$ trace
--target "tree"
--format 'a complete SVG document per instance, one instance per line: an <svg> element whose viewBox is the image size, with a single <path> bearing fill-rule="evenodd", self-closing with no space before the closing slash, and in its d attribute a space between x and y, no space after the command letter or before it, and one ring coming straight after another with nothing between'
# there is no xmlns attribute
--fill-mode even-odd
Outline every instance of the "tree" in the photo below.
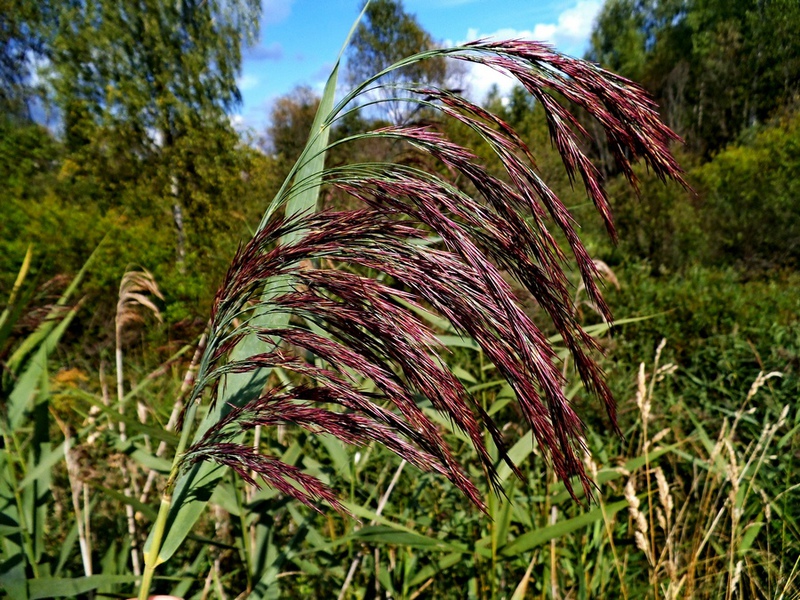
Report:
<svg viewBox="0 0 800 600"><path fill-rule="evenodd" d="M308 87L297 87L291 92L277 99L272 107L270 115L270 122L266 131L266 138L261 142L264 149L273 154L289 169L299 157L306 144L313 120L319 106L320 98Z"/></svg>
<svg viewBox="0 0 800 600"><path fill-rule="evenodd" d="M45 1L39 2L28 0L0 0L0 64L0 113L29 119L31 105L34 99L42 93L33 82L36 61L46 58L45 33L44 26L50 14L49 3Z"/></svg>
<svg viewBox="0 0 800 600"><path fill-rule="evenodd" d="M685 95L688 81L692 50L691 34L687 18L687 10L693 0L608 0L604 5L594 25L591 37L591 46L586 57L613 71L644 85L658 101L668 125L682 135L687 132Z"/></svg>
<svg viewBox="0 0 800 600"><path fill-rule="evenodd" d="M59 5L53 41L53 78L56 103L66 111L71 105L84 104L89 116L98 124L109 123L134 129L141 136L153 136L153 129L163 136L176 136L187 127L209 119L220 119L241 100L235 79L241 66L241 44L251 43L257 35L260 3L254 0L227 2L219 0L182 0L175 2L160 0L141 0L135 3L73 1Z"/></svg>
<svg viewBox="0 0 800 600"><path fill-rule="evenodd" d="M368 3L362 22L358 25L348 50L347 83L355 84L416 53L432 50L437 47L430 34L422 28L414 15L407 13L401 0L379 0ZM382 86L379 99L383 101L381 108L389 122L397 124L405 122L418 108L403 101L389 100L394 97L407 97L408 93L402 88L413 84L445 86L455 76L445 60L439 58L429 61L412 63L401 69L394 69L381 79Z"/></svg>
<svg viewBox="0 0 800 600"><path fill-rule="evenodd" d="M714 253L713 259L719 264L733 263L745 267L748 273L784 267L795 268L800 264L800 205L797 201L800 187L800 112L796 110L782 116L769 126L760 128L740 143L726 147L711 160L693 172L704 206L703 222L704 238Z"/></svg>
<svg viewBox="0 0 800 600"><path fill-rule="evenodd" d="M668 124L686 138L691 148L708 156L736 138L744 128L766 120L781 106L791 101L800 90L800 42L796 32L800 27L800 3L792 0L610 0L603 7L592 34L592 45L588 58L642 83L658 100Z"/></svg>
<svg viewBox="0 0 800 600"><path fill-rule="evenodd" d="M224 144L216 148L230 155L237 143L226 114L241 100L235 79L241 66L241 45L256 39L261 4L255 0L201 0L117 2L106 0L94 2L73 1L57 4L53 26L50 80L54 90L53 101L61 110L67 147L81 168L103 174L96 166L114 164L116 173L121 169L135 178L147 177L164 210L169 206L177 231L177 256L181 263L185 257L187 232L201 216L205 183L219 177L196 167L190 156L205 148L205 140L214 139Z"/></svg>
<svg viewBox="0 0 800 600"><path fill-rule="evenodd" d="M4 75L2 96L7 89L15 90L21 109L2 121L2 160L12 177L3 201L9 218L0 228L0 254L19 257L30 242L37 246L36 274L48 277L77 271L85 260L85 253L112 229L117 231L103 243L102 256L85 283L91 293L115 283L130 263L151 269L167 290L167 319L171 322L206 312L212 287L219 280L246 227L255 193L272 169L244 145L229 123L228 112L240 101L235 79L241 64L241 46L257 34L260 3L255 0L184 1L144 0L132 2L2 0L0 51L18 50L23 59L13 79ZM25 105L38 103L34 83L47 92L46 102L52 110L55 133L26 123ZM104 294L92 293L92 307L100 322L111 306L103 304ZM24 167L31 177L17 177Z"/></svg>
<svg viewBox="0 0 800 600"><path fill-rule="evenodd" d="M610 0L604 4L595 22L591 36L591 45L587 58L613 71L640 82L644 73L647 53L644 12L636 7L641 4L635 0Z"/></svg>

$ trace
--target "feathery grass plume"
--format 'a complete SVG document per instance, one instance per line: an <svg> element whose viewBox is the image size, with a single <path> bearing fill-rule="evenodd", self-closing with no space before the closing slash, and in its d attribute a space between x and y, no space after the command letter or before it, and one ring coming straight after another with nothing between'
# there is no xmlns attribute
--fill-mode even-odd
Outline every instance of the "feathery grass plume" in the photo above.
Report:
<svg viewBox="0 0 800 600"><path fill-rule="evenodd" d="M325 432L349 444L381 443L418 468L443 474L481 509L485 503L436 426L420 407L419 398L425 398L472 441L488 480L498 489L495 466L482 435L487 429L502 457L517 474L498 426L446 365L446 351L422 316L428 310L447 320L455 332L473 339L509 383L534 436L573 495L570 478L576 476L588 496L593 486L583 467L582 422L563 393L563 381L556 354L538 326L523 312L502 272L508 272L529 291L547 313L570 351L585 386L599 397L616 427L614 401L592 356L597 345L576 321L564 255L547 225L554 223L568 242L590 300L610 319L596 280L597 268L581 242L569 211L537 173L533 152L508 124L455 92L427 87L404 86L404 99L472 128L502 160L509 181L493 176L480 164L474 152L451 141L432 124L382 128L329 144L328 133L337 120L360 108L358 98L380 84L382 74L418 61L444 57L484 64L516 77L544 108L552 139L572 180L579 176L613 236L612 218L599 173L582 150L580 140L586 133L561 101L575 104L601 123L623 171L635 185L630 161L642 157L658 175L684 181L667 145L678 138L660 122L656 107L641 88L592 64L560 54L544 44L529 41L479 42L455 48L426 51L404 60L357 86L334 106L337 66L333 71L307 145L250 242L240 248L216 296L208 342L187 407L183 436L148 554L153 565L170 557L158 554L175 483L183 469L213 462L231 467L251 483L255 472L264 482L314 508L322 500L341 510L334 491L301 471L244 443L243 433L256 427L292 423L313 432ZM443 164L459 180L470 183L478 193L473 197L438 175L415 166L381 163L359 163L324 169L327 149L365 139L400 140ZM355 210L315 212L319 187L323 184L361 203ZM206 391L211 396L209 413L190 445L186 431L193 427L194 411ZM268 379L253 376L278 367L293 375L292 385L264 389ZM257 384L245 394L242 374L251 375ZM374 384L368 394L359 383L366 379Z"/></svg>
<svg viewBox="0 0 800 600"><path fill-rule="evenodd" d="M123 334L125 327L133 323L145 321L140 309L143 308L152 313L158 321L162 322L161 312L154 302L153 297L163 300L164 298L152 274L144 268L142 271L127 271L123 276L120 283L115 321L115 354L118 408L120 415L124 413L125 403L123 367ZM132 504L126 504L125 508L131 542L131 560L133 573L137 576L141 575L141 567L134 510ZM136 469L130 469L124 463L121 468L126 485L124 491L125 497L132 497L134 493L133 486L136 475ZM142 401L137 399L137 411L140 421L144 423L146 419L146 407ZM125 422L119 421L120 440L125 441L127 437ZM149 449L149 438L147 442Z"/></svg>
<svg viewBox="0 0 800 600"><path fill-rule="evenodd" d="M547 227L548 214L566 236L591 300L610 318L596 281L597 268L580 241L570 213L536 173L533 153L508 124L465 98L446 90L406 87L417 96L410 99L474 128L501 158L511 183L506 183L487 173L470 150L457 145L430 126L387 127L357 136L401 139L434 157L472 183L480 194L476 199L433 174L412 167L388 164L347 165L323 171L325 183L364 203L364 209L281 216L277 208L253 240L238 253L216 299L206 372L197 385L217 387L226 374L280 366L302 377L305 383L279 393L270 391L232 412L219 425L227 429L290 422L331 434L348 443L381 442L417 467L442 472L480 507L483 503L437 431L414 400L425 396L473 441L489 479L494 482L494 466L481 438L486 426L505 458L503 439L494 423L446 367L433 331L411 309L431 308L446 318L459 333L473 338L511 384L538 443L550 453L557 474L566 481L577 475L588 495L592 488L581 461L581 422L565 397L555 354L536 324L522 311L500 269L513 273L547 311L571 352L585 385L600 397L614 423L614 402L590 353L596 345L574 319L563 254ZM541 43L515 41L476 43L441 53L491 66L514 75L544 106L552 137L572 178L579 172L589 195L613 232L607 199L598 173L580 147L577 133L586 135L574 117L552 96L553 92L587 110L604 127L625 173L634 181L628 157L642 156L658 174L681 180L680 171L666 145L677 137L659 121L654 105L640 88L591 64L559 54ZM274 349L241 360L227 361L227 354L249 333L275 342ZM254 313L287 313L298 317L275 329L230 324ZM187 452L187 459L217 459L222 429L216 429ZM373 380L380 393L372 396L357 391L352 375ZM262 475L267 483L277 486L292 470L274 471L272 462ZM269 281L284 281L283 288L264 303L257 299ZM284 204L305 182L296 180L274 204ZM392 279L393 286L359 274L372 270ZM327 117L330 124L356 95L350 95ZM336 403L346 412L337 414L317 406ZM308 354L325 360L326 369L303 359ZM417 243L432 236L442 239L439 247ZM310 489L290 492L307 503ZM254 449L242 446L239 459L249 459Z"/></svg>
<svg viewBox="0 0 800 600"><path fill-rule="evenodd" d="M563 480L578 476L587 495L592 489L581 462L581 422L564 396L555 354L536 324L522 311L500 269L508 271L529 290L548 314L569 348L586 387L598 395L615 423L613 399L591 354L596 345L575 320L562 251L547 228L548 217L563 232L574 255L588 295L606 318L611 318L597 284L597 268L579 238L568 210L537 174L532 152L508 124L465 98L446 90L405 86L409 99L473 128L502 159L510 184L487 173L471 150L455 144L430 125L381 128L337 143L370 137L400 139L438 160L474 185L479 197L472 197L436 175L410 166L376 163L340 166L322 172L326 184L364 203L361 210L283 215L277 210L307 183L298 179L276 199L265 226L237 255L215 302L212 330L221 343L212 342L203 385L217 386L225 374L279 366L304 378L304 384L280 394L270 392L227 415L225 427L297 421L293 406L304 406L302 426L324 430L349 443L379 441L419 468L440 471L481 507L483 503L435 428L414 401L418 395L427 398L473 441L491 482L495 469L481 437L486 426L505 459L504 442L495 424L446 367L433 331L412 310L432 307L460 333L473 338L511 384L538 443L549 451L556 471ZM613 232L607 199L598 173L580 147L578 135L587 135L575 118L556 100L555 93L584 109L602 124L624 171L635 185L630 159L642 156L659 175L682 181L680 170L667 146L676 136L660 122L653 102L631 82L535 42L478 42L459 48L419 54L417 59L440 55L486 64L515 76L543 105L553 140L572 179L577 172L609 228ZM254 311L291 314L298 318L277 329L229 326L233 320ZM249 333L275 342L275 349L242 360L226 361L227 354ZM326 119L328 125L378 79L377 75L349 94ZM192 461L207 456L220 441L217 430L188 451ZM357 392L352 375L373 380L380 393L376 396ZM269 281L284 281L284 288L264 303L257 298ZM334 420L330 412L317 407L322 401L340 405L346 412ZM357 273L370 271L390 277L392 286ZM303 360L309 354L324 360L325 369ZM434 235L442 241L438 247L417 243ZM305 502L309 498L299 491L292 494Z"/></svg>
<svg viewBox="0 0 800 600"><path fill-rule="evenodd" d="M127 271L121 279L118 298L117 311L115 323L117 330L123 329L127 324L142 321L143 317L137 308L141 306L149 310L159 322L163 320L159 309L153 301L152 296L162 300L164 299L152 274L144 268L142 271Z"/></svg>

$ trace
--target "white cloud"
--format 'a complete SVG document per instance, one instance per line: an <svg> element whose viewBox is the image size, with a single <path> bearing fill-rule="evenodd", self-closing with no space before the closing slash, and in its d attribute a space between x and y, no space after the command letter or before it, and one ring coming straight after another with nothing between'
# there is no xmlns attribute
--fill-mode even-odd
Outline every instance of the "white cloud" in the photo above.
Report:
<svg viewBox="0 0 800 600"><path fill-rule="evenodd" d="M245 74L238 78L237 79L237 85L240 91L245 91L253 89L259 84L259 79L252 75Z"/></svg>
<svg viewBox="0 0 800 600"><path fill-rule="evenodd" d="M499 40L504 39L519 39L532 40L550 43L565 54L578 55L582 53L589 38L594 20L602 5L602 0L579 0L574 6L561 12L554 23L539 23L528 29L503 28L492 32L484 32L476 28L469 28L464 40L459 41L458 45L472 40L488 38ZM502 96L510 92L514 85L514 80L483 65L470 65L469 81L473 98L478 101L484 100L492 85L497 85Z"/></svg>
<svg viewBox="0 0 800 600"><path fill-rule="evenodd" d="M262 0L262 25L266 26L280 23L284 21L290 16L292 5L295 0Z"/></svg>
<svg viewBox="0 0 800 600"><path fill-rule="evenodd" d="M602 5L602 0L579 0L574 6L565 10L558 15L556 23L538 23L531 29L504 28L489 33L483 32L476 28L469 28L466 40L482 38L505 39L525 39L546 42L554 45L560 50L567 53L579 53L590 35L594 20Z"/></svg>
<svg viewBox="0 0 800 600"><path fill-rule="evenodd" d="M229 116L229 121L232 127L238 131L240 129L245 126L245 121L244 117L240 114L233 114Z"/></svg>
<svg viewBox="0 0 800 600"><path fill-rule="evenodd" d="M492 88L497 86L501 99L509 94L515 83L512 78L489 67L484 65L474 64L468 64L468 71L467 80L469 88L469 95L474 101L483 102Z"/></svg>

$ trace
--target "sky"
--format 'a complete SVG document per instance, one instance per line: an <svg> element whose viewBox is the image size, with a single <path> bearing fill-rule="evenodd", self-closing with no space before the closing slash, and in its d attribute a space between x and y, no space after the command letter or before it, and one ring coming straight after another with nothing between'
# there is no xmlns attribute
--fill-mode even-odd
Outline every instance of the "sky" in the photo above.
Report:
<svg viewBox="0 0 800 600"><path fill-rule="evenodd" d="M321 92L343 43L360 10L361 0L264 0L259 44L244 51L242 73L237 81L244 100L238 114L232 117L237 128L261 134L268 122L271 107L277 98L289 93L297 86L307 86ZM404 9L415 16L422 27L440 44L447 45L488 37L499 39L521 38L549 42L562 52L581 57L587 48L593 21L603 4L602 0L404 0ZM470 72L470 96L481 101L494 83L502 91L510 89L511 83L492 71L487 70Z"/></svg>

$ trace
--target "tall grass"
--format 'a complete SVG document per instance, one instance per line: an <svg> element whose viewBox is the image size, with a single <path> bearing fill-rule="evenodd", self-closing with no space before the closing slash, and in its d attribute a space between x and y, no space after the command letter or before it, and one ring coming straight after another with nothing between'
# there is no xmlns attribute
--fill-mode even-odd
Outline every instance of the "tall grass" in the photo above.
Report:
<svg viewBox="0 0 800 600"><path fill-rule="evenodd" d="M487 502L487 516L464 505L461 492L439 475L420 473L380 446L345 447L332 437L306 434L299 429L264 428L258 446L338 490L338 500L360 523L331 511L322 516L296 505L272 488L245 493L241 483L225 476L214 491L213 510L201 518L158 587L181 598L226 597L363 597L366 593L401 598L505 598L528 596L547 598L718 598L722 597L787 598L797 597L800 541L796 507L798 487L793 476L800 425L797 409L774 403L787 378L767 371L740 389L738 407L719 420L694 394L692 374L662 358L670 349L669 343L629 381L630 395L618 394L624 441L587 428L585 440L593 456L584 460L587 473L598 485L595 505L583 507L573 502L563 483L555 483L543 449L532 443L514 402L514 392L475 343L443 337L450 344L450 368L493 418L508 439L518 439L507 451L524 476L518 484L509 465L498 463L497 477L507 496L494 495L469 438L424 400L420 408L435 422ZM124 485L118 470L121 448L130 454L131 471L157 471L156 486L160 488L168 466L146 451L146 435L174 449L178 439L164 429L185 375L162 368L132 388L123 404L130 409L140 397L148 406L146 425L135 416L70 383L68 372L42 378L42 362L33 362L38 378L20 377L17 385L33 385L34 410L15 411L14 431L4 422L2 555L0 583L11 598L54 597L92 592L101 597L125 595L133 581L124 505L134 505L141 521L157 517L152 507L107 487ZM63 446L55 433L33 425L43 406L63 422ZM585 395L570 369L565 394L572 401ZM125 419L128 443L121 446L117 423ZM101 407L94 420L83 408ZM598 337L606 327L586 328ZM486 439L494 461L500 456ZM552 338L559 354L567 350ZM59 407L68 400L70 413Z"/></svg>

